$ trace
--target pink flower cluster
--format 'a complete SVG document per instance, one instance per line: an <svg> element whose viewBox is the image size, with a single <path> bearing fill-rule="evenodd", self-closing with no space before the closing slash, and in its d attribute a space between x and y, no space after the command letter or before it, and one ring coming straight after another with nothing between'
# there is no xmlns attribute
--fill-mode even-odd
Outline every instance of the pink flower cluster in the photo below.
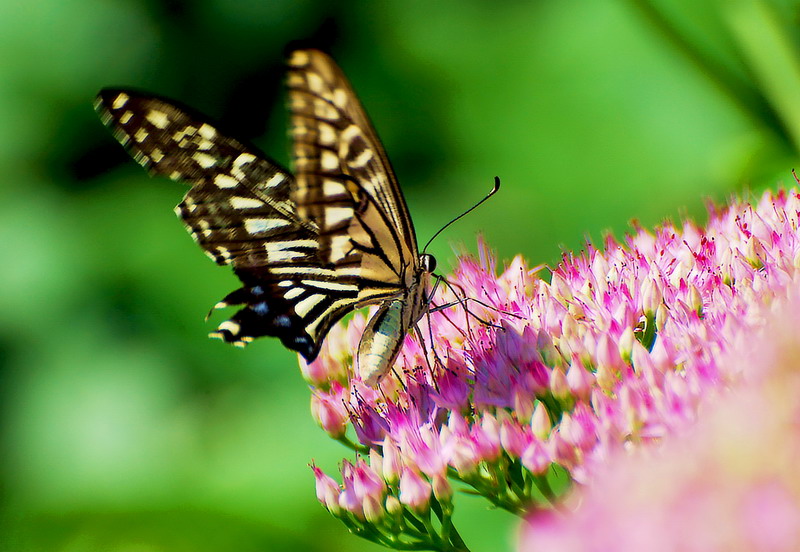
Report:
<svg viewBox="0 0 800 552"><path fill-rule="evenodd" d="M316 469L319 500L354 531L385 544L404 535L404 544L422 542L432 509L441 523L429 539L453 543L451 479L486 497L492 504L522 515L538 504L557 501L552 474L564 473L584 484L621 449L632 449L686 429L696 418L701 404L740 381L748 366L724 361L732 347L762 327L772 305L779 304L796 285L800 263L799 194L794 191L764 195L757 204L735 203L721 210L713 209L706 229L687 222L680 228L666 224L651 234L638 227L620 243L608 237L601 251L590 245L578 256L566 255L547 280L517 257L498 277L493 259L483 250L479 260L465 258L448 279L459 294L472 300L432 314L422 328L429 356L411 335L393 371L374 390L355 379L352 363L365 322L360 316L329 334L319 359L302 370L313 387L312 412L324 430L368 457L342 466L342 485ZM455 301L452 288L445 288L435 303Z"/></svg>
<svg viewBox="0 0 800 552"><path fill-rule="evenodd" d="M764 328L748 333L722 360L728 369L743 373L742 382L730 392L706 403L696 426L663 442L662 446L636 450L632 455L617 450L596 473L591 485L576 492L567 502L581 503L566 515L544 510L531 514L520 537L520 551L597 552L609 550L626 551L748 552L753 551L788 552L797 550L800 543L800 479L796 470L800 453L800 288L796 282L789 301Z"/></svg>

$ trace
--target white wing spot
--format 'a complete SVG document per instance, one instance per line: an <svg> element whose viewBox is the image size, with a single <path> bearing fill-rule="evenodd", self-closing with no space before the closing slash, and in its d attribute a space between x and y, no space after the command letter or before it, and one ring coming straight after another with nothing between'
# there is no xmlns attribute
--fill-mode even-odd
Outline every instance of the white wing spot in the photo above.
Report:
<svg viewBox="0 0 800 552"><path fill-rule="evenodd" d="M219 246L216 249L219 255L219 256L224 257L223 258L226 263L230 261L231 258L231 254L226 248Z"/></svg>
<svg viewBox="0 0 800 552"><path fill-rule="evenodd" d="M285 177L282 173L277 173L269 178L265 184L266 187L269 188L277 186L281 184L285 181Z"/></svg>
<svg viewBox="0 0 800 552"><path fill-rule="evenodd" d="M321 119L332 120L337 120L339 116L338 112L335 107L321 99L315 99L313 104L314 110L314 115Z"/></svg>
<svg viewBox="0 0 800 552"><path fill-rule="evenodd" d="M214 183L217 187L222 188L232 188L238 186L238 181L230 175L224 174L217 174L214 179Z"/></svg>
<svg viewBox="0 0 800 552"><path fill-rule="evenodd" d="M234 196L229 199L231 205L236 209L252 209L261 207L265 204L263 202L257 199L235 196Z"/></svg>
<svg viewBox="0 0 800 552"><path fill-rule="evenodd" d="M297 266L289 266L285 267L273 267L269 270L274 274L285 274L291 277L293 277L299 274L307 274L313 276L329 278L334 278L338 277L340 273L344 273L344 267L339 268L335 271L330 269L323 269L315 267ZM353 275L359 276L360 274L361 267L354 267ZM290 280L287 285L294 285ZM283 287L285 283L281 282L279 285Z"/></svg>
<svg viewBox="0 0 800 552"><path fill-rule="evenodd" d="M247 232L251 234L256 234L268 232L287 226L290 224L288 220L273 218L275 219L265 218L250 218L244 220L244 225Z"/></svg>
<svg viewBox="0 0 800 552"><path fill-rule="evenodd" d="M217 133L216 129L209 125L204 123L198 128L197 133L204 138L208 140L214 139Z"/></svg>
<svg viewBox="0 0 800 552"><path fill-rule="evenodd" d="M120 117L119 119L120 123L124 125L128 123L131 119L133 117L133 113L130 111L125 111Z"/></svg>
<svg viewBox="0 0 800 552"><path fill-rule="evenodd" d="M116 110L120 109L125 106L129 99L130 99L128 95L124 93L120 93L113 100L111 105L112 109Z"/></svg>
<svg viewBox="0 0 800 552"><path fill-rule="evenodd" d="M306 66L309 62L309 58L308 53L304 51L299 50L293 52L289 62L290 66L301 67Z"/></svg>
<svg viewBox="0 0 800 552"><path fill-rule="evenodd" d="M163 160L164 156L163 152L159 149L155 148L151 151L150 156L155 163L159 163Z"/></svg>
<svg viewBox="0 0 800 552"><path fill-rule="evenodd" d="M315 73L308 73L306 77L307 81L308 87L312 92L322 95L325 90L325 86L324 82L322 78L319 74Z"/></svg>
<svg viewBox="0 0 800 552"><path fill-rule="evenodd" d="M298 302L294 307L295 312L301 317L305 318L308 313L322 301L325 299L323 295L316 294L308 297Z"/></svg>
<svg viewBox="0 0 800 552"><path fill-rule="evenodd" d="M234 176L240 179L244 179L246 175L240 168L244 165L252 162L257 159L254 155L247 153L242 153L234 160L232 166L231 171Z"/></svg>
<svg viewBox="0 0 800 552"><path fill-rule="evenodd" d="M336 106L343 110L346 108L348 101L348 96L345 90L341 89L342 88L338 88L333 91L333 101Z"/></svg>
<svg viewBox="0 0 800 552"><path fill-rule="evenodd" d="M200 219L202 220L199 220L198 225L199 226L204 237L208 238L212 233L209 222L205 220Z"/></svg>
<svg viewBox="0 0 800 552"><path fill-rule="evenodd" d="M300 248L313 248L318 246L317 242L313 240L293 240L289 241L283 241L265 242L264 247L267 254L267 258L269 262L276 262L291 261L296 259L305 257L308 253L297 250Z"/></svg>
<svg viewBox="0 0 800 552"><path fill-rule="evenodd" d="M169 118L166 113L158 110L150 110L145 117L149 122L159 129L163 129L167 127L169 123Z"/></svg>
<svg viewBox="0 0 800 552"><path fill-rule="evenodd" d="M233 165L239 167L245 164L250 163L256 159L254 155L247 153L242 153L234 160Z"/></svg>
<svg viewBox="0 0 800 552"><path fill-rule="evenodd" d="M348 256L353 250L353 245L350 236L346 234L340 235L333 236L330 244L331 254L331 261L334 262L338 261Z"/></svg>
<svg viewBox="0 0 800 552"><path fill-rule="evenodd" d="M287 75L287 80L286 85L290 88L296 88L302 86L304 83L303 77L299 74L295 72L289 72Z"/></svg>
<svg viewBox="0 0 800 552"><path fill-rule="evenodd" d="M348 143L352 142L354 138L361 136L361 130L355 125L351 125L341 132L340 138L343 143Z"/></svg>
<svg viewBox="0 0 800 552"><path fill-rule="evenodd" d="M143 142L147 137L148 133L145 128L139 128L133 136L135 141L139 143Z"/></svg>
<svg viewBox="0 0 800 552"><path fill-rule="evenodd" d="M328 171L334 171L340 168L339 159L337 155L327 150L321 150L321 156L320 161L322 169Z"/></svg>
<svg viewBox="0 0 800 552"><path fill-rule="evenodd" d="M301 295L304 293L304 289L297 287L293 287L286 292L284 296L287 300L292 300Z"/></svg>
<svg viewBox="0 0 800 552"><path fill-rule="evenodd" d="M206 169L212 167L216 164L217 160L216 158L208 154L201 152L195 152L192 157L202 168Z"/></svg>
<svg viewBox="0 0 800 552"><path fill-rule="evenodd" d="M331 281L303 280L300 282L305 286L334 291L347 291L351 292L358 291L358 287L356 285L348 284L343 284Z"/></svg>
<svg viewBox="0 0 800 552"><path fill-rule="evenodd" d="M320 144L331 146L335 144L337 139L336 133L333 127L326 123L320 123L318 128L319 140Z"/></svg>
<svg viewBox="0 0 800 552"><path fill-rule="evenodd" d="M297 139L302 138L309 133L309 128L302 124L294 124L290 130L293 138Z"/></svg>
<svg viewBox="0 0 800 552"><path fill-rule="evenodd" d="M229 320L222 323L218 326L218 330L224 331L226 330L233 335L237 335L240 331L241 327L238 323Z"/></svg>
<svg viewBox="0 0 800 552"><path fill-rule="evenodd" d="M372 159L373 155L372 150L368 149L364 149L356 158L352 160L347 163L349 167L356 168L362 168Z"/></svg>
<svg viewBox="0 0 800 552"><path fill-rule="evenodd" d="M345 186L341 182L334 180L329 179L325 179L322 184L323 186L323 192L325 196L329 197L341 195L347 193Z"/></svg>
<svg viewBox="0 0 800 552"><path fill-rule="evenodd" d="M324 214L327 227L334 227L353 218L353 211L351 208L343 207L330 207L325 209Z"/></svg>

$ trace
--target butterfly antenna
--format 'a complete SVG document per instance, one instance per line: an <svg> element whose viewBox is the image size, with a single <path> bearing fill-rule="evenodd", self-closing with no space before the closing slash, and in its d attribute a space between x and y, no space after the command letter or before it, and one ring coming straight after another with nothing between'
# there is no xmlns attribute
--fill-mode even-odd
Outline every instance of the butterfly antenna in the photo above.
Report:
<svg viewBox="0 0 800 552"><path fill-rule="evenodd" d="M451 225L475 209L486 201L500 189L500 178L495 175L493 189L482 199L470 208L447 223L430 238L422 250L423 255L426 252L427 248L435 238Z"/></svg>

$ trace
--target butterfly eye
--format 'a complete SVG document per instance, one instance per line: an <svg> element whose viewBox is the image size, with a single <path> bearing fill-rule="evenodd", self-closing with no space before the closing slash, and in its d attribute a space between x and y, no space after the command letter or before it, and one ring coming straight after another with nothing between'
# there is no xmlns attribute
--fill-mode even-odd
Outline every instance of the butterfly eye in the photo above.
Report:
<svg viewBox="0 0 800 552"><path fill-rule="evenodd" d="M432 272L435 270L437 265L435 257L429 254L422 254L420 257L420 264L422 268L426 272Z"/></svg>

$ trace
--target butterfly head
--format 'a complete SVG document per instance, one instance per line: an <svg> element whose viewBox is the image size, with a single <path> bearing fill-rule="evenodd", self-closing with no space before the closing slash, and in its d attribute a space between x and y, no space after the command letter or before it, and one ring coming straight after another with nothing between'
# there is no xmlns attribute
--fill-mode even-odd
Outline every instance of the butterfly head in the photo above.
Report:
<svg viewBox="0 0 800 552"><path fill-rule="evenodd" d="M432 273L436 269L437 263L435 257L426 253L420 255L419 261L422 271L429 273Z"/></svg>

